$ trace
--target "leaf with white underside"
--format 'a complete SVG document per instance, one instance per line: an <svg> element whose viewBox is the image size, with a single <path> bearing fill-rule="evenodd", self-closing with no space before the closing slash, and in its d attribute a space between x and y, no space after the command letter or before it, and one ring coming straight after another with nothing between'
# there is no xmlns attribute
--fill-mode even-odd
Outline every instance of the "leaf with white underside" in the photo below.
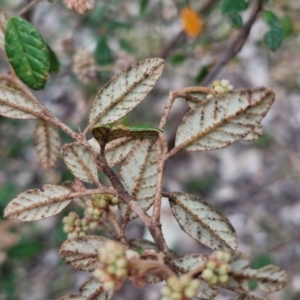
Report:
<svg viewBox="0 0 300 300"><path fill-rule="evenodd" d="M118 175L125 188L134 198L143 210L148 210L153 203L156 189L156 179L158 168L158 157L157 159L155 140L142 140L132 149L124 163ZM136 217L136 215L123 201L119 205L120 212L123 217L130 220Z"/></svg>
<svg viewBox="0 0 300 300"><path fill-rule="evenodd" d="M4 50L5 48L5 31L8 19L8 17L6 13L0 8L0 48Z"/></svg>
<svg viewBox="0 0 300 300"><path fill-rule="evenodd" d="M231 299L232 300L268 300L265 298L263 298L259 296L255 295L248 294L246 295L240 295Z"/></svg>
<svg viewBox="0 0 300 300"><path fill-rule="evenodd" d="M89 120L91 126L99 122L103 124L108 124L117 121L128 113L143 100L151 90L152 90L162 73L164 65L164 61L159 58L154 58L150 59L147 59L139 63L116 75L100 89L94 101L91 111Z"/></svg>
<svg viewBox="0 0 300 300"><path fill-rule="evenodd" d="M28 190L24 192L19 195L9 203L5 209L4 213L5 217L13 218L24 221L32 221L44 219L52 216L57 214L71 202L73 198L70 198L70 191L63 187L55 185L44 185L44 193L40 190L36 189Z"/></svg>
<svg viewBox="0 0 300 300"><path fill-rule="evenodd" d="M63 147L63 154L64 160L68 168L72 173L75 177L82 181L90 183L94 183L96 186L99 183L98 178L97 162L93 152L85 146L77 142L75 143L68 144Z"/></svg>
<svg viewBox="0 0 300 300"><path fill-rule="evenodd" d="M102 286L99 280L94 277L90 277L81 285L80 289L81 295L85 297L86 300L108 300L112 299L114 293L113 291L109 291L109 292L103 290Z"/></svg>
<svg viewBox="0 0 300 300"><path fill-rule="evenodd" d="M211 100L215 98L208 99L206 98L208 94L204 93L197 92L193 92L191 93L187 93L186 98L187 103L191 109L194 109L199 103L203 103L210 100ZM252 141L257 139L261 136L263 132L263 128L261 124L260 124L256 127L245 136L242 140L247 141Z"/></svg>
<svg viewBox="0 0 300 300"><path fill-rule="evenodd" d="M40 119L36 122L34 137L35 149L40 162L45 169L48 170L52 169L55 165L60 153L61 147L61 142L58 129L56 126L50 124Z"/></svg>
<svg viewBox="0 0 300 300"><path fill-rule="evenodd" d="M233 227L225 216L216 210L213 206L194 196L185 193L175 192L173 193L168 193L168 196L173 214L178 222L183 231L184 231L192 237L205 245L215 250L230 251L237 249L237 241L236 234Z"/></svg>
<svg viewBox="0 0 300 300"><path fill-rule="evenodd" d="M187 254L189 255L182 256L174 259L174 262L178 269L181 274L187 273L196 268L204 265L206 262L208 258L206 255L198 254ZM209 299L215 297L218 293L218 288L216 287L210 286L207 282L203 280L199 277L200 278L196 278L201 281L201 285L199 289L197 294L197 298L204 299Z"/></svg>
<svg viewBox="0 0 300 300"><path fill-rule="evenodd" d="M266 88L259 88L255 89L236 90L223 94L217 94L211 99L201 102L187 113L179 127L177 132L175 145L180 148L192 151L201 151L218 149L227 146L236 141L242 139L260 124L261 121L268 111L274 101L274 93L270 90Z"/></svg>
<svg viewBox="0 0 300 300"><path fill-rule="evenodd" d="M144 250L149 249L154 250L157 252L159 252L159 250L154 242L145 239L141 239L135 238L137 239L132 239L129 241L129 245L131 249L140 253L143 253Z"/></svg>
<svg viewBox="0 0 300 300"><path fill-rule="evenodd" d="M0 115L10 118L17 119L34 119L43 115L43 111L38 104L37 104L27 96L23 93L17 90L4 86L0 85Z"/></svg>
<svg viewBox="0 0 300 300"><path fill-rule="evenodd" d="M87 236L70 239L63 243L61 247L60 252L61 257L65 260L67 264L71 264L75 268L80 270L92 272L98 267L100 263L98 259L98 251L101 246L109 240L105 238L91 235L87 235Z"/></svg>
<svg viewBox="0 0 300 300"><path fill-rule="evenodd" d="M85 297L81 295L69 294L70 295L66 295L61 297L55 300L87 300L86 297Z"/></svg>

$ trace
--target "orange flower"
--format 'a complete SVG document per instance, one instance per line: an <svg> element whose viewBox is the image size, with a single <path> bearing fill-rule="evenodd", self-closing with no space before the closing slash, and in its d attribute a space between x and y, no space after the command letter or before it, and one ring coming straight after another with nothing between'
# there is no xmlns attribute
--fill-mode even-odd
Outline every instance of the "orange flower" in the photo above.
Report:
<svg viewBox="0 0 300 300"><path fill-rule="evenodd" d="M186 7L182 9L180 19L181 17L181 21L183 28L183 29L188 36L192 37L196 37L201 34L203 27L203 23L201 18L196 11L195 11L188 7Z"/></svg>

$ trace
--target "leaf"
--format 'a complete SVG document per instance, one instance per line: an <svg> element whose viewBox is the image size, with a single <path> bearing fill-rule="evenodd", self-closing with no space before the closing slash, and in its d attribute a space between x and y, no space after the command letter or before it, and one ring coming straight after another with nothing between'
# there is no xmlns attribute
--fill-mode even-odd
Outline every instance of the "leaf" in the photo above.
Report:
<svg viewBox="0 0 300 300"><path fill-rule="evenodd" d="M286 15L284 16L283 16L280 22L281 23L280 27L282 28L283 32L284 39L285 38L287 38L292 35L294 30L293 26L293 22L290 16Z"/></svg>
<svg viewBox="0 0 300 300"><path fill-rule="evenodd" d="M113 63L113 55L111 49L110 49L108 44L107 37L105 36L100 36L98 39L97 45L94 54L94 58L97 64L100 65L108 65Z"/></svg>
<svg viewBox="0 0 300 300"><path fill-rule="evenodd" d="M37 189L28 190L20 194L7 205L4 212L5 217L14 218L24 221L31 221L44 219L52 216L59 213L64 208L73 200L69 198L70 191L67 189L60 186L54 185L44 185L44 192Z"/></svg>
<svg viewBox="0 0 300 300"><path fill-rule="evenodd" d="M140 15L144 13L145 13L146 10L149 3L149 0L140 0Z"/></svg>
<svg viewBox="0 0 300 300"><path fill-rule="evenodd" d="M244 0L238 0L234 1L230 0L222 0L221 4L221 8L222 14L227 15L236 14L243 11L247 9L249 5L249 3Z"/></svg>
<svg viewBox="0 0 300 300"><path fill-rule="evenodd" d="M143 100L152 89L161 75L164 64L164 60L157 58L145 60L116 75L107 83L100 90L96 96L91 111L89 120L92 126L97 123L108 124L117 121L128 113Z"/></svg>
<svg viewBox="0 0 300 300"><path fill-rule="evenodd" d="M43 115L43 110L32 100L27 96L21 92L17 90L1 85L0 88L0 114L6 117L16 119L35 119L35 118Z"/></svg>
<svg viewBox="0 0 300 300"><path fill-rule="evenodd" d="M69 294L70 295L66 295L59 298L56 300L87 300L86 297L85 297L81 295Z"/></svg>
<svg viewBox="0 0 300 300"><path fill-rule="evenodd" d="M173 54L170 59L170 62L173 66L177 66L183 64L186 59L186 55L184 54Z"/></svg>
<svg viewBox="0 0 300 300"><path fill-rule="evenodd" d="M0 8L0 48L4 50L5 48L5 31L8 19L8 15Z"/></svg>
<svg viewBox="0 0 300 300"><path fill-rule="evenodd" d="M63 243L61 247L60 252L61 257L65 260L67 264L71 264L75 269L92 272L97 268L100 263L98 259L98 251L101 246L108 241L108 240L103 237L95 236L91 235L87 235L87 236L70 239Z"/></svg>
<svg viewBox="0 0 300 300"><path fill-rule="evenodd" d="M211 205L192 195L176 192L168 194L172 211L182 230L203 244L215 250L231 251L237 249L237 241L234 229L226 217L219 212Z"/></svg>
<svg viewBox="0 0 300 300"><path fill-rule="evenodd" d="M232 27L238 29L242 28L243 24L243 20L241 16L239 14L235 14L235 15L229 17L229 22Z"/></svg>
<svg viewBox="0 0 300 300"><path fill-rule="evenodd" d="M91 195L86 195L84 196L73 198L73 202L74 202L83 208L86 209L86 205L87 201L91 200ZM62 184L63 187L68 189L71 192L76 192L76 190L74 188L75 183L73 182L67 181L63 183Z"/></svg>
<svg viewBox="0 0 300 300"><path fill-rule="evenodd" d="M276 51L280 46L282 42L283 38L283 32L281 28L279 27L274 27L264 35L264 41L268 48L272 51Z"/></svg>
<svg viewBox="0 0 300 300"><path fill-rule="evenodd" d="M149 249L155 250L155 251L159 252L159 250L156 245L155 243L145 239L141 239L135 238L136 239L132 239L129 241L129 245L131 249L141 254L143 254L144 250Z"/></svg>
<svg viewBox="0 0 300 300"><path fill-rule="evenodd" d="M31 88L35 90L41 90L45 87L49 75L50 63L49 51L46 43L40 33L36 30L34 26L20 17L11 17L8 21L5 33L5 48L8 58L18 77Z"/></svg>
<svg viewBox="0 0 300 300"><path fill-rule="evenodd" d="M110 167L113 167L126 159L134 147L136 147L140 142L140 140L134 139L130 137L124 137L126 138L121 138L113 141L107 144L105 150L105 154L107 162Z"/></svg>
<svg viewBox="0 0 300 300"><path fill-rule="evenodd" d="M247 141L253 141L259 138L263 133L263 128L261 124L260 124L251 131L243 138L242 139L242 140Z"/></svg>
<svg viewBox="0 0 300 300"><path fill-rule="evenodd" d="M82 181L90 183L95 183L93 184L98 185L99 181L98 180L98 175L97 164L96 159L92 151L85 146L79 143L72 143L64 146L63 149L63 154L65 162L68 168L73 174L77 178Z"/></svg>
<svg viewBox="0 0 300 300"><path fill-rule="evenodd" d="M156 138L161 130L158 128L150 126L137 126L129 127L121 125L116 126L112 128L106 125L99 124L95 126L94 126L91 132L95 139L99 142L104 141L108 142L124 137L131 137L135 139L146 138L151 138L155 137Z"/></svg>
<svg viewBox="0 0 300 300"><path fill-rule="evenodd" d="M270 89L263 88L254 89L236 90L223 94L217 94L211 99L203 101L187 113L178 129L176 137L176 147L180 147L192 151L201 151L218 149L227 146L235 141L243 138L251 131L259 125L261 121L268 111L274 100L274 94Z"/></svg>
<svg viewBox="0 0 300 300"><path fill-rule="evenodd" d="M248 269L243 275L248 278L256 281L258 284L259 289L264 292L270 293L281 290L285 285L287 282L287 276L286 272L282 270L278 267L273 265L269 265L265 267L257 270Z"/></svg>
<svg viewBox="0 0 300 300"><path fill-rule="evenodd" d="M263 18L266 23L270 26L272 27L270 28L275 27L280 27L281 25L279 20L275 14L271 11L267 10L265 10L263 14Z"/></svg>
<svg viewBox="0 0 300 300"><path fill-rule="evenodd" d="M81 295L84 296L86 300L108 300L112 299L114 292L112 291L108 292L104 291L99 280L94 277L90 277L80 286Z"/></svg>
<svg viewBox="0 0 300 300"><path fill-rule="evenodd" d="M194 269L201 266L205 264L208 258L206 255L196 254L189 254L174 259L174 262L181 274L187 273ZM201 285L197 295L197 298L204 299L209 299L215 297L218 293L218 288L209 285L206 281L201 279L201 277L197 278L197 279L201 281Z"/></svg>
<svg viewBox="0 0 300 300"><path fill-rule="evenodd" d="M34 136L35 149L38 157L41 163L46 170L52 169L55 165L60 153L61 147L61 143L59 134L58 129L56 126L49 124L41 119L39 119L36 124Z"/></svg>
<svg viewBox="0 0 300 300"><path fill-rule="evenodd" d="M125 188L134 198L143 210L148 210L153 203L156 189L156 178L158 170L158 164L156 150L155 140L142 140L132 150L123 164L119 174L119 177ZM130 208L123 201L119 205L120 212L123 217L130 220L136 217L136 214L132 212Z"/></svg>
<svg viewBox="0 0 300 300"><path fill-rule="evenodd" d="M49 45L47 45L48 51L49 52L50 66L49 73L52 74L58 73L60 70L60 63L58 58L55 52L51 49Z"/></svg>
<svg viewBox="0 0 300 300"><path fill-rule="evenodd" d="M248 294L246 295L240 295L236 297L231 299L232 300L266 300L266 298L263 298L259 296L255 295Z"/></svg>

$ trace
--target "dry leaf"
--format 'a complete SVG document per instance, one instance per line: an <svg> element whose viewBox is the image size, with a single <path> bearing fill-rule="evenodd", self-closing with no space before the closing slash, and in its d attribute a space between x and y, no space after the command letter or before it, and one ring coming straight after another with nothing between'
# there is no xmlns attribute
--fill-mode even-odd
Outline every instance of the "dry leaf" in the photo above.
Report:
<svg viewBox="0 0 300 300"><path fill-rule="evenodd" d="M72 143L64 146L63 149L63 154L65 162L68 168L73 174L77 178L82 181L90 183L95 183L93 184L98 185L99 181L98 180L98 175L97 164L96 159L92 151L83 145L79 143Z"/></svg>
<svg viewBox="0 0 300 300"><path fill-rule="evenodd" d="M14 218L24 221L31 221L44 219L52 216L57 214L71 202L72 198L70 200L70 191L67 189L60 186L54 185L44 185L44 192L38 189L27 190L19 195L9 203L5 209L4 213L5 217Z"/></svg>
<svg viewBox="0 0 300 300"><path fill-rule="evenodd" d="M49 124L43 120L39 119L36 124L34 136L35 149L38 157L41 163L46 170L50 170L54 167L59 156L61 147L61 143L58 129L56 126Z"/></svg>
<svg viewBox="0 0 300 300"><path fill-rule="evenodd" d="M99 280L94 277L90 277L80 286L81 295L84 296L86 300L108 300L112 299L114 292L112 291L108 292L103 290L99 281Z"/></svg>
<svg viewBox="0 0 300 300"><path fill-rule="evenodd" d="M147 59L114 76L104 87L100 89L95 99L92 107L89 121L91 126L97 123L108 124L117 121L128 113L144 99L148 93L152 90L160 76L161 76L164 65L164 60L157 58Z"/></svg>
<svg viewBox="0 0 300 300"><path fill-rule="evenodd" d="M60 252L61 257L65 260L67 264L71 264L75 268L80 270L92 272L98 267L100 263L98 259L98 251L101 246L109 240L102 237L89 235L88 236L80 237L72 239L68 239L67 241L63 243L61 247Z"/></svg>
<svg viewBox="0 0 300 300"><path fill-rule="evenodd" d="M182 256L174 259L174 263L178 268L181 273L182 274L190 272L192 270L205 264L208 258L206 255L198 254L187 254L189 255ZM197 297L197 298L204 299L209 299L216 296L218 293L218 288L216 287L210 286L207 282L203 280L199 277L200 278L196 278L201 281L201 285L198 292Z"/></svg>
<svg viewBox="0 0 300 300"><path fill-rule="evenodd" d="M195 196L183 193L176 192L168 194L172 211L182 230L203 244L215 250L231 251L237 249L237 238L234 229L226 217L215 209L213 206L196 197Z"/></svg>
<svg viewBox="0 0 300 300"><path fill-rule="evenodd" d="M0 115L10 118L17 119L34 119L43 115L43 111L39 105L32 100L26 95L19 91L5 86L0 85Z"/></svg>
<svg viewBox="0 0 300 300"><path fill-rule="evenodd" d="M274 100L274 94L271 90L264 88L256 88L258 89L236 90L223 94L217 94L211 99L200 103L193 109L188 112L184 118L178 129L176 137L176 147L180 147L193 151L199 151L219 149L228 145L237 140L243 139L247 134L257 127L270 108Z"/></svg>
<svg viewBox="0 0 300 300"><path fill-rule="evenodd" d="M130 152L120 171L119 176L125 188L133 197L138 203L142 209L147 210L150 208L153 203L156 189L156 179L158 167L155 140L141 140ZM120 212L125 219L132 219L136 217L136 214L123 202L119 203Z"/></svg>

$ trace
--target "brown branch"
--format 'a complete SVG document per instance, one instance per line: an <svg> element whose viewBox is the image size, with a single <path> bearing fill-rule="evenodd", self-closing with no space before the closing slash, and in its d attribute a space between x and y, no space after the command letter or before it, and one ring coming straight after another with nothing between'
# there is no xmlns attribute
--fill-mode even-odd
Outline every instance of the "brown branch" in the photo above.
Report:
<svg viewBox="0 0 300 300"><path fill-rule="evenodd" d="M109 207L108 210L106 212L108 220L110 221L114 228L117 233L118 239L121 243L127 245L127 240L121 229L120 225L119 225L115 215L110 209Z"/></svg>
<svg viewBox="0 0 300 300"><path fill-rule="evenodd" d="M166 48L162 50L161 54L159 56L164 59L167 59L176 46L180 43L184 43L185 40L187 36L186 35L184 31L183 30L177 34L166 47ZM215 0L208 0L203 6L199 12L199 14L206 15L210 10L212 6L216 4L217 1Z"/></svg>
<svg viewBox="0 0 300 300"><path fill-rule="evenodd" d="M19 16L26 14L29 10L33 8L33 6L37 4L37 3L41 1L42 0L32 0L31 2L18 13L18 17Z"/></svg>

